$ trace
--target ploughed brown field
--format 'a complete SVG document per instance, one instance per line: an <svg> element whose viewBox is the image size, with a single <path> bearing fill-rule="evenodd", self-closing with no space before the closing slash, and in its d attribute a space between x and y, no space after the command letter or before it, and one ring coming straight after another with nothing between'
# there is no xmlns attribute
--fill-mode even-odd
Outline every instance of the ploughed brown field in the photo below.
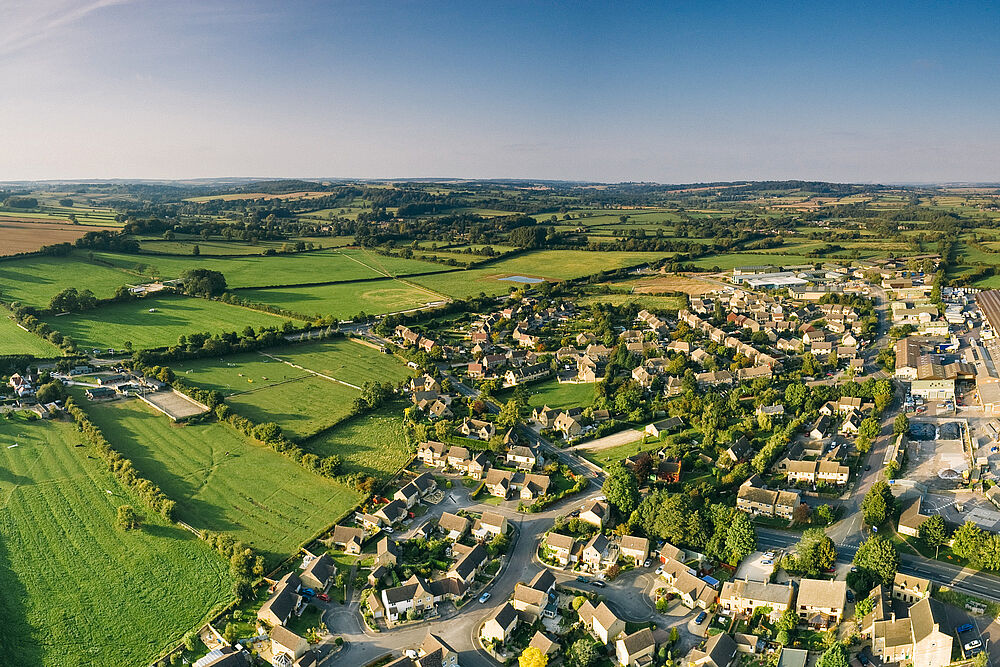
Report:
<svg viewBox="0 0 1000 667"><path fill-rule="evenodd" d="M9 255L19 253L36 251L45 245L49 245L65 242L72 242L81 237L87 232L107 229L116 230L116 228L66 224L49 222L34 222L5 219L0 219L0 255Z"/></svg>
<svg viewBox="0 0 1000 667"><path fill-rule="evenodd" d="M697 296L718 288L718 285L709 282L678 275L667 275L658 277L642 278L635 282L634 293L653 294L672 292L683 292L693 296Z"/></svg>

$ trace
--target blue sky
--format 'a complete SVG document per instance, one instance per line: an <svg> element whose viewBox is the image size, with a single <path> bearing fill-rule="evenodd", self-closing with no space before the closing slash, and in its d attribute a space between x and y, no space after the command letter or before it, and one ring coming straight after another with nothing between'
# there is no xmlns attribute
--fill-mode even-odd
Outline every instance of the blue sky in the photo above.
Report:
<svg viewBox="0 0 1000 667"><path fill-rule="evenodd" d="M1000 6L995 3L764 3L318 2L66 0L0 0L0 179L259 177L456 177L682 182L782 178L892 182L1000 181Z"/></svg>

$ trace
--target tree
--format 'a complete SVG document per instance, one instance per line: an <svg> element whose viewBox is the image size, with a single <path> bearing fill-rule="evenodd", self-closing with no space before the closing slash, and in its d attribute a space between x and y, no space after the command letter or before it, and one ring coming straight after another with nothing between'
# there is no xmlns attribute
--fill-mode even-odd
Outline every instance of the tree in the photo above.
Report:
<svg viewBox="0 0 1000 667"><path fill-rule="evenodd" d="M878 583L885 585L891 584L898 569L899 563L899 556L894 544L888 540L879 536L872 536L860 545L853 561L856 566Z"/></svg>
<svg viewBox="0 0 1000 667"><path fill-rule="evenodd" d="M855 607L855 615L856 619L861 620L870 613L874 608L875 602L875 598L870 596L865 596L858 600Z"/></svg>
<svg viewBox="0 0 1000 667"><path fill-rule="evenodd" d="M818 521L825 525L829 525L834 522L835 516L833 507L829 504L823 504L816 508L815 515Z"/></svg>
<svg viewBox="0 0 1000 667"><path fill-rule="evenodd" d="M804 524L809 522L812 511L809 505L805 503L801 503L793 509L792 520L794 524Z"/></svg>
<svg viewBox="0 0 1000 667"><path fill-rule="evenodd" d="M588 637L584 637L575 641L567 650L566 655L566 662L573 667L589 667L600 658L595 642Z"/></svg>
<svg viewBox="0 0 1000 667"><path fill-rule="evenodd" d="M629 517L639 504L638 484L634 474L620 462L614 462L609 467L602 489L609 503L614 506L621 517Z"/></svg>
<svg viewBox="0 0 1000 667"><path fill-rule="evenodd" d="M585 596L579 595L573 598L571 605L574 611L578 611L587 600Z"/></svg>
<svg viewBox="0 0 1000 667"><path fill-rule="evenodd" d="M548 660L547 655L542 653L538 648L529 646L521 654L518 659L519 667L546 667Z"/></svg>
<svg viewBox="0 0 1000 667"><path fill-rule="evenodd" d="M221 272L208 269L192 269L182 272L180 277L183 286L184 292L190 295L205 296L216 296L223 293L227 286L226 280Z"/></svg>
<svg viewBox="0 0 1000 667"><path fill-rule="evenodd" d="M883 525L889 517L895 513L895 500L887 482L879 479L869 490L862 502L862 509L865 521L868 525L877 527Z"/></svg>
<svg viewBox="0 0 1000 667"><path fill-rule="evenodd" d="M909 426L909 419L904 413L900 413L894 421L893 426L893 430L894 434L904 433L908 430Z"/></svg>
<svg viewBox="0 0 1000 667"><path fill-rule="evenodd" d="M775 630L783 630L791 632L797 628L799 622L799 618L794 609L786 609L775 624Z"/></svg>
<svg viewBox="0 0 1000 667"><path fill-rule="evenodd" d="M125 531L138 529L141 524L141 519L135 508L130 505L122 505L117 508L117 524L120 529Z"/></svg>
<svg viewBox="0 0 1000 667"><path fill-rule="evenodd" d="M517 425L520 421L520 413L518 404L514 399L510 399L503 405L497 418L496 423L500 426L509 428Z"/></svg>
<svg viewBox="0 0 1000 667"><path fill-rule="evenodd" d="M810 528L804 532L797 548L794 564L795 569L809 575L814 576L833 567L836 561L837 553L833 540L827 536L822 528Z"/></svg>
<svg viewBox="0 0 1000 667"><path fill-rule="evenodd" d="M36 399L40 404L45 404L65 399L66 393L64 387L60 381L52 381L41 386L36 393Z"/></svg>
<svg viewBox="0 0 1000 667"><path fill-rule="evenodd" d="M848 655L844 645L838 642L834 644L822 654L816 664L816 667L849 667L849 662Z"/></svg>
<svg viewBox="0 0 1000 667"><path fill-rule="evenodd" d="M726 547L731 565L737 564L756 549L757 537L755 528L745 512L736 512L726 534Z"/></svg>

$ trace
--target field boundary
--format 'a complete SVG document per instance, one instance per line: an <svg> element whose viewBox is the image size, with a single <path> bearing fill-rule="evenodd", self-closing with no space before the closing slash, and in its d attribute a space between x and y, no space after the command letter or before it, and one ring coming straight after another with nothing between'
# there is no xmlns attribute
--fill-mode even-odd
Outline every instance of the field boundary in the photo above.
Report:
<svg viewBox="0 0 1000 667"><path fill-rule="evenodd" d="M330 381L336 383L343 385L356 390L360 391L361 387L319 372L312 370L282 359L281 358L263 351L258 351L258 353L269 358L295 368Z"/></svg>

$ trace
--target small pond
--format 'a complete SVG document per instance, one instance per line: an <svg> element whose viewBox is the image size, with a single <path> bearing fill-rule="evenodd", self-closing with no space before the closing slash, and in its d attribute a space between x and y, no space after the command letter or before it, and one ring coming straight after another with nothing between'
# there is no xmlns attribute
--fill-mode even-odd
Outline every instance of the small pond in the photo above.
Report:
<svg viewBox="0 0 1000 667"><path fill-rule="evenodd" d="M514 275L498 279L502 281L507 281L530 284L534 284L544 282L544 280L540 278L536 278L517 275Z"/></svg>

